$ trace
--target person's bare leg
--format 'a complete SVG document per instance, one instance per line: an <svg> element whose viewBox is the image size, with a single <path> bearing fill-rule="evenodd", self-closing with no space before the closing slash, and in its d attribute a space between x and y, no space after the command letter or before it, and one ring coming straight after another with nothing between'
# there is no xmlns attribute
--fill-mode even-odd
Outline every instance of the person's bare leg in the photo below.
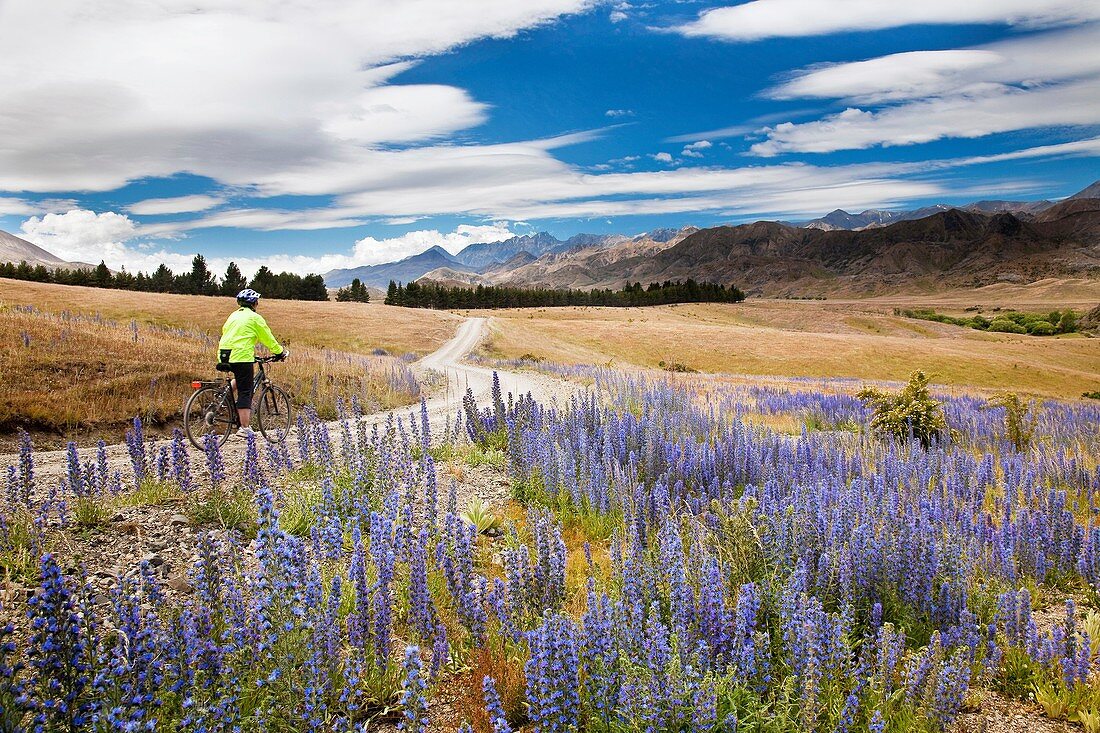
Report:
<svg viewBox="0 0 1100 733"><path fill-rule="evenodd" d="M250 424L251 409L244 409L238 408L238 411L241 427L248 428Z"/></svg>

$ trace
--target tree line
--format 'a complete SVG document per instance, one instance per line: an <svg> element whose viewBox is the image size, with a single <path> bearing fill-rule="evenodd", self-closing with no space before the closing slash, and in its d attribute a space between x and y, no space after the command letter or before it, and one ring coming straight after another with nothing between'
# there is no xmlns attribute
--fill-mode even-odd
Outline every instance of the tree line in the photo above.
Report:
<svg viewBox="0 0 1100 733"><path fill-rule="evenodd" d="M370 295L367 286L362 283L359 278L354 278L349 286L338 289L336 295L336 300L340 302L360 302L365 303L370 301Z"/></svg>
<svg viewBox="0 0 1100 733"><path fill-rule="evenodd" d="M479 285L474 288L427 283L411 282L405 285L390 281L385 300L385 304L409 307L445 309L458 308L514 308L568 306L601 306L634 307L690 302L717 302L736 303L744 300L745 295L739 288L689 279L650 284L646 289L639 283L628 284L621 290L587 290L571 289L561 290Z"/></svg>
<svg viewBox="0 0 1100 733"><path fill-rule="evenodd" d="M103 261L94 268L63 268L51 269L42 265L32 266L25 262L0 264L0 277L38 282L163 293L234 296L242 289L249 287L259 292L267 299L328 300L328 294L322 275L312 274L303 276L288 272L276 274L263 265L251 280L245 278L236 263L230 262L224 275L220 278L211 272L202 254L194 256L190 272L176 274L162 263L151 275L141 272L133 273L123 270L112 272Z"/></svg>

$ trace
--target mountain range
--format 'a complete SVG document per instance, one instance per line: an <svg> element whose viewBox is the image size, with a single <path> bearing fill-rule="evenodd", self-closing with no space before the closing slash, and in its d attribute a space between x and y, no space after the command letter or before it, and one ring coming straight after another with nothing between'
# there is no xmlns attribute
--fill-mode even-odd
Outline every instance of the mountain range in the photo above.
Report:
<svg viewBox="0 0 1100 733"><path fill-rule="evenodd" d="M395 262L331 271L324 276L328 287L343 287L356 278L370 287L385 288L391 280L405 283L420 279L467 287L496 284L548 288L618 288L627 283L695 278L736 286L750 294L788 296L834 293L861 294L902 290L933 290L945 287L984 285L1001 281L1027 282L1048 277L1100 278L1100 180L1062 202L985 200L959 207L939 205L906 211L869 210L854 214L840 210L801 224L773 221L706 228L659 229L632 237L616 234L577 234L563 241L546 232L512 237L503 241L470 245L454 255L437 246ZM0 261L25 261L53 268L89 265L66 262L28 241L0 231Z"/></svg>

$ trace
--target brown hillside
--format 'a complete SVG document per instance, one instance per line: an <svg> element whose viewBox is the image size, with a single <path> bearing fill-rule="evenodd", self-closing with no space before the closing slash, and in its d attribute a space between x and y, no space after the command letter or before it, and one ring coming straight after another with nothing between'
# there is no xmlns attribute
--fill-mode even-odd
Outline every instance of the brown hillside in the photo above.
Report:
<svg viewBox="0 0 1100 733"><path fill-rule="evenodd" d="M693 278L737 285L751 294L794 295L828 292L858 294L941 290L950 287L978 287L999 282L1031 282L1050 277L1100 278L1100 199L1066 200L1035 217L950 209L927 217L864 230L824 230L795 227L772 221L700 230L672 246L607 261L593 256L577 257L578 253L566 253L538 260L512 271L494 273L493 281L547 287L618 287L627 282Z"/></svg>

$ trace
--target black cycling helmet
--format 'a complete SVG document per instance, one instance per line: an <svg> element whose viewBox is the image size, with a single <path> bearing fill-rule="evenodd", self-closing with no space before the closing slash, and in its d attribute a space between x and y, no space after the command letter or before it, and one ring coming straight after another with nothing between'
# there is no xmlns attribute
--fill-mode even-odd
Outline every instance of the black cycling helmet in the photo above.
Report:
<svg viewBox="0 0 1100 733"><path fill-rule="evenodd" d="M238 293L236 297L237 302L240 306L254 308L259 302L261 295L255 290L246 288Z"/></svg>

